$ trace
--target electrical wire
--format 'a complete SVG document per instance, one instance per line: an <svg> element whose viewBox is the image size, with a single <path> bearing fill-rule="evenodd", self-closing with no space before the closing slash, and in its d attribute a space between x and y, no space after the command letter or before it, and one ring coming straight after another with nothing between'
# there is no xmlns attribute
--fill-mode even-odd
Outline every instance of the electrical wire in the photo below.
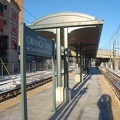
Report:
<svg viewBox="0 0 120 120"><path fill-rule="evenodd" d="M21 4L17 3L19 6L21 8L31 16L35 19L38 19L36 17L23 7ZM29 23L30 23L30 22L29 21Z"/></svg>
<svg viewBox="0 0 120 120"><path fill-rule="evenodd" d="M120 24L115 31L112 36L109 40L104 46L102 49L104 49L110 46L111 43L112 45L115 40L115 37L120 34L119 31L120 33Z"/></svg>
<svg viewBox="0 0 120 120"><path fill-rule="evenodd" d="M19 6L21 8L31 16L35 19L38 19L33 15L27 10L22 6L21 5L17 3ZM31 22L22 17L18 15L18 17L29 24L31 23ZM11 11L7 9L7 11L11 12ZM6 18L10 19L12 18L8 17Z"/></svg>
<svg viewBox="0 0 120 120"><path fill-rule="evenodd" d="M37 18L24 8L19 4L18 4L21 8L34 18L37 19Z"/></svg>
<svg viewBox="0 0 120 120"><path fill-rule="evenodd" d="M18 14L18 18L19 18L25 21L30 24L31 22L25 19L19 15ZM3 17L6 19L7 17L7 20L11 19L11 17L7 16ZM7 9L6 11L9 11L11 14L11 11Z"/></svg>

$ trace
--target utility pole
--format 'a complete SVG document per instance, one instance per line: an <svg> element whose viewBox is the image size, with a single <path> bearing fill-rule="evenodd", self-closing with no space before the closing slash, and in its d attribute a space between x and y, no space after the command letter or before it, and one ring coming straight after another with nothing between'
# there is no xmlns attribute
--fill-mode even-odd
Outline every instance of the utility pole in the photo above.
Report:
<svg viewBox="0 0 120 120"><path fill-rule="evenodd" d="M116 47L117 49L116 42L116 38L113 43L113 69L116 70Z"/></svg>

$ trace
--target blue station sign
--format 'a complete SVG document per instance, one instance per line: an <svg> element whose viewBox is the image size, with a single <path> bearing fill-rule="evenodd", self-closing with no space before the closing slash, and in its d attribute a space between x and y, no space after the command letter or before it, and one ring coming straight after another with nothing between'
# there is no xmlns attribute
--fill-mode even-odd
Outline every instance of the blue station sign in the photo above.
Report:
<svg viewBox="0 0 120 120"><path fill-rule="evenodd" d="M47 56L51 57L53 56L53 52L54 42L53 40L47 39L39 35L38 33L31 29L26 26L24 26L24 37L25 51L26 54L41 56Z"/></svg>

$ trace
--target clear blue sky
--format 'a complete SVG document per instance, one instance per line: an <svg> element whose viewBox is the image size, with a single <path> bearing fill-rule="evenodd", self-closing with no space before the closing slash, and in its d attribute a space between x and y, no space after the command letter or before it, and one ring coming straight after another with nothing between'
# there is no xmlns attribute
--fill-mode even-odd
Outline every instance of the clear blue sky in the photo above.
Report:
<svg viewBox="0 0 120 120"><path fill-rule="evenodd" d="M44 16L58 12L68 11L73 12L79 12L91 15L96 17L99 19L103 19L104 21L104 23L101 36L99 47L100 48L104 47L104 46L108 41L111 37L116 29L120 24L120 0L24 0L24 9L28 11L28 12L24 11L24 19L27 20L27 21L24 22L27 24L29 24L36 19L37 19ZM30 16L33 15L34 17ZM30 14L28 14L29 11Z"/></svg>

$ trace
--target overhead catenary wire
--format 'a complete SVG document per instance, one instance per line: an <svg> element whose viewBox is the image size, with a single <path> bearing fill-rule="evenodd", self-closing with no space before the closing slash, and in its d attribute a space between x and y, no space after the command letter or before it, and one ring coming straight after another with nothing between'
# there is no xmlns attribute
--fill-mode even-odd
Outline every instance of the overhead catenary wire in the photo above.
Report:
<svg viewBox="0 0 120 120"><path fill-rule="evenodd" d="M35 19L38 19L34 16L24 8L19 4L19 6L31 16ZM27 20L23 17L19 15L18 16L18 17L29 24L31 23L31 22ZM9 16L5 16L5 20L7 17L8 20L12 18ZM11 10L7 9L7 11L11 12ZM6 30L8 30L7 28ZM4 29L5 31L5 28Z"/></svg>
<svg viewBox="0 0 120 120"><path fill-rule="evenodd" d="M107 49L112 49L107 47L111 47L109 46L112 45L115 40L115 39L120 33L120 24L116 29L111 37L107 42L102 49L104 49L102 50L109 48Z"/></svg>
<svg viewBox="0 0 120 120"><path fill-rule="evenodd" d="M117 28L115 30L113 34L104 46L101 48L99 49L103 52L100 54L104 54L105 51L109 51L111 55L111 51L112 52L114 48L113 49L113 44L115 44L116 42L116 47L117 48L116 51L117 52L119 53L120 49L120 47L119 49L118 46L119 48L120 44L119 46L120 42L119 41L120 36L119 38L120 32L120 23ZM116 41L116 39L117 40L117 44Z"/></svg>
<svg viewBox="0 0 120 120"><path fill-rule="evenodd" d="M38 19L36 17L23 7L21 4L17 3L19 6L21 8L27 13L35 19ZM28 21L24 19L26 22L31 23L29 22Z"/></svg>
<svg viewBox="0 0 120 120"><path fill-rule="evenodd" d="M31 22L25 19L19 15L18 16L19 18L25 21L30 24ZM7 17L8 20L13 18L9 17L11 16L5 16L5 20ZM7 9L7 11L11 12L11 11Z"/></svg>
<svg viewBox="0 0 120 120"><path fill-rule="evenodd" d="M37 19L34 15L33 15L27 10L22 6L19 4L18 4L21 8L34 18Z"/></svg>
<svg viewBox="0 0 120 120"><path fill-rule="evenodd" d="M17 3L21 9L22 9L31 16L35 19L38 19L36 17L27 10L21 5ZM18 17L29 24L31 23L31 22L27 20L22 16L18 15ZM7 17L5 18L10 19L12 18L7 16ZM7 11L11 12L8 8Z"/></svg>

